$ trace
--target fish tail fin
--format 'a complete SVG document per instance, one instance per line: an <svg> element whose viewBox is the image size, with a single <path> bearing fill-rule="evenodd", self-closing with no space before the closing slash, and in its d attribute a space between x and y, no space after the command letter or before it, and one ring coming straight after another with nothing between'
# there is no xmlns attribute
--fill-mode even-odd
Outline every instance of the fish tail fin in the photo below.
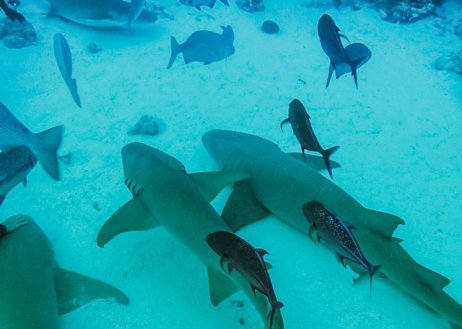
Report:
<svg viewBox="0 0 462 329"><path fill-rule="evenodd" d="M60 145L62 140L63 130L63 126L58 126L47 130L40 133L35 134L37 141L37 146L34 150L34 154L47 172L53 179L58 180L60 179L59 166L57 156L57 151Z"/></svg>
<svg viewBox="0 0 462 329"><path fill-rule="evenodd" d="M339 147L340 146L335 146L325 150L321 153L325 163L326 167L331 178L333 178L332 175L332 171L329 158Z"/></svg>
<svg viewBox="0 0 462 329"><path fill-rule="evenodd" d="M272 329L273 324L274 320L274 316L276 312L280 310L284 305L282 302L277 301L272 304L271 305L272 308L268 315L270 322L269 329Z"/></svg>
<svg viewBox="0 0 462 329"><path fill-rule="evenodd" d="M379 265L374 265L376 266L372 266L369 270L370 278L370 296L368 297L371 297L372 287L372 281L374 274L383 266Z"/></svg>
<svg viewBox="0 0 462 329"><path fill-rule="evenodd" d="M228 0L221 0L221 2L225 4L227 6L229 6L229 4Z"/></svg>
<svg viewBox="0 0 462 329"><path fill-rule="evenodd" d="M171 37L171 55L167 68L168 69L171 67L176 58L180 52L180 46L175 37Z"/></svg>
<svg viewBox="0 0 462 329"><path fill-rule="evenodd" d="M358 67L354 66L352 68L352 75L354 79L356 88L358 89L357 73L357 68Z"/></svg>

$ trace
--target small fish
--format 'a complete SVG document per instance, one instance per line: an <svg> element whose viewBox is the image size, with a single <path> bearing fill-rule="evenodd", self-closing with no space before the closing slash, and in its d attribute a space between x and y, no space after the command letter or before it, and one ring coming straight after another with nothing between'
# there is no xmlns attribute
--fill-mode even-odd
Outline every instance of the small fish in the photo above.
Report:
<svg viewBox="0 0 462 329"><path fill-rule="evenodd" d="M18 184L22 181L26 187L27 181L27 176L31 170L35 165L37 161L36 157L31 152L29 148L25 146L19 146L4 152L0 152L0 205L2 204L8 192L14 188Z"/></svg>
<svg viewBox="0 0 462 329"><path fill-rule="evenodd" d="M348 38L342 34L339 33L340 29L336 25L332 18L329 15L325 14L318 20L318 33L322 48L330 60L328 79L326 85L326 89L329 85L333 73L335 70L337 79L344 74L351 72L354 78L356 87L358 87L357 76L357 69L362 65L368 61L371 56L371 52L365 45L358 43L350 44L345 48L341 41L341 36L349 42Z"/></svg>
<svg viewBox="0 0 462 329"><path fill-rule="evenodd" d="M54 53L57 64L61 74L77 106L81 107L81 103L80 98L78 93L76 80L72 78L72 58L70 48L64 36L57 32L54 36Z"/></svg>
<svg viewBox="0 0 462 329"><path fill-rule="evenodd" d="M268 297L268 300L272 308L268 315L270 319L270 329L272 328L274 315L276 311L283 307L283 304L277 300L267 269L263 256L269 253L262 249L256 249L244 240L231 232L223 231L217 231L210 234L205 238L208 244L221 258L220 263L223 269L226 265L229 275L234 268L245 277L249 282L253 291L257 290L264 295Z"/></svg>
<svg viewBox="0 0 462 329"><path fill-rule="evenodd" d="M25 145L29 148L47 172L53 179L58 180L60 176L59 171L59 167L56 153L61 143L63 131L63 126L57 126L40 133L31 133L0 101L0 149L4 151L15 146Z"/></svg>
<svg viewBox="0 0 462 329"><path fill-rule="evenodd" d="M180 0L179 2L184 5L194 7L198 9L199 10L201 10L200 6L207 6L211 8L214 6L217 0ZM228 0L219 0L227 6L229 6Z"/></svg>
<svg viewBox="0 0 462 329"><path fill-rule="evenodd" d="M143 11L146 5L146 4L145 0L131 0L129 8L128 23L128 27L130 28L132 24L136 21Z"/></svg>
<svg viewBox="0 0 462 329"><path fill-rule="evenodd" d="M311 225L308 235L312 238L313 233L316 229L318 243L322 239L329 248L336 252L338 259L345 268L344 260L346 259L358 264L370 273L370 293L372 288L372 277L381 267L381 265L375 265L370 264L363 254L352 232L355 228L350 224L342 220L329 210L323 206L320 202L314 201L303 204L303 214Z"/></svg>
<svg viewBox="0 0 462 329"><path fill-rule="evenodd" d="M305 156L304 150L307 150L320 153L323 158L330 177L332 178L332 171L329 158L340 146L335 146L325 150L322 148L317 139L310 123L310 118L303 105L298 99L294 99L289 106L289 117L281 122L280 126L282 131L283 125L287 123L291 124L293 132L300 144L304 158Z"/></svg>
<svg viewBox="0 0 462 329"><path fill-rule="evenodd" d="M234 37L234 33L232 28L230 25L221 27L223 31L221 35L217 33L203 30L194 32L186 41L186 42L180 45L173 36L171 39L171 56L167 68L170 68L175 60L179 53L183 53L185 64L196 61L206 64L222 60L234 54L235 50L233 45Z"/></svg>

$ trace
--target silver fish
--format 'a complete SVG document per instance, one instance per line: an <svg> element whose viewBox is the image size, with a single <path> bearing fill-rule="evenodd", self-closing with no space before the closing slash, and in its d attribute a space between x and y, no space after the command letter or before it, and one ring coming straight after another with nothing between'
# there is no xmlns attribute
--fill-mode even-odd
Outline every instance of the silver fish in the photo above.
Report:
<svg viewBox="0 0 462 329"><path fill-rule="evenodd" d="M72 78L72 57L69 45L63 35L57 32L54 36L54 53L57 64L61 74L77 106L81 107L81 103L80 98L78 93L76 80Z"/></svg>
<svg viewBox="0 0 462 329"><path fill-rule="evenodd" d="M282 131L283 125L287 123L291 124L293 132L301 146L303 156L305 157L304 151L307 150L320 153L323 158L330 177L332 178L332 171L329 158L340 146L335 146L328 149L323 149L315 135L310 122L310 117L302 103L298 99L294 99L289 106L289 117L281 122L280 126Z"/></svg>
<svg viewBox="0 0 462 329"><path fill-rule="evenodd" d="M196 61L206 64L222 60L234 54L235 50L233 45L234 37L232 26L222 26L223 31L221 35L217 33L203 30L194 32L183 44L179 44L175 38L171 36L171 56L167 68L170 68L175 60L179 53L183 53L185 64Z"/></svg>
<svg viewBox="0 0 462 329"><path fill-rule="evenodd" d="M210 234L205 238L208 244L221 258L221 266L227 265L227 270L230 275L234 268L243 275L249 282L254 293L256 290L268 297L269 304L271 305L269 329L272 329L274 316L276 311L283 307L283 304L277 300L271 281L266 264L262 257L269 253L263 249L257 249L241 238L233 233L225 231L217 231Z"/></svg>
<svg viewBox="0 0 462 329"><path fill-rule="evenodd" d="M381 267L381 265L374 266L365 258L357 241L351 231L355 229L352 225L340 219L336 215L326 208L319 201L312 201L304 204L303 209L304 215L310 223L309 236L312 238L313 231L316 231L318 243L322 239L325 244L335 252L342 265L345 267L344 259L346 259L359 265L369 272L370 276L370 286L372 289L372 277Z"/></svg>
<svg viewBox="0 0 462 329"><path fill-rule="evenodd" d="M184 5L194 7L198 9L199 10L201 10L200 6L207 6L211 8L214 6L217 0L180 0L179 2ZM228 6L229 6L228 0L219 0L223 3Z"/></svg>
<svg viewBox="0 0 462 329"><path fill-rule="evenodd" d="M31 133L0 101L0 148L4 151L15 146L25 145L29 148L47 172L53 179L58 180L60 176L59 171L59 167L56 153L61 143L63 131L63 127L62 125L54 127L40 133Z"/></svg>
<svg viewBox="0 0 462 329"><path fill-rule="evenodd" d="M2 204L8 192L11 190L22 181L26 186L27 182L27 176L31 170L35 165L37 161L36 157L31 152L29 148L25 146L18 146L0 154L0 205Z"/></svg>

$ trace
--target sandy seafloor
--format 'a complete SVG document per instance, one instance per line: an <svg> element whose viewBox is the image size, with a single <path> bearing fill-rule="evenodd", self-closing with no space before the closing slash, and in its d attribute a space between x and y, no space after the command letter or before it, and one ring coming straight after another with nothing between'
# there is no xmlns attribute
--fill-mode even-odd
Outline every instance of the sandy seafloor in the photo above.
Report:
<svg viewBox="0 0 462 329"><path fill-rule="evenodd" d="M229 8L218 2L214 9L203 8L202 12L167 1L161 2L175 20L161 19L151 26L135 26L132 31L92 29L46 16L47 4L24 0L21 9L37 30L39 38L37 45L21 49L0 48L0 100L30 129L37 132L58 124L66 125L60 154L72 153L72 164L62 166L62 181L54 182L39 165L29 175L27 187L18 186L8 196L0 210L1 219L20 212L30 214L50 237L60 266L115 284L131 298L130 306L94 302L61 317L62 329L227 328L263 328L261 319L243 294L236 294L216 308L209 303L207 272L199 260L162 228L151 231L124 234L100 250L95 243L97 232L106 219L131 196L123 183L120 150L128 142L139 141L154 146L178 158L190 172L217 168L202 146L200 137L211 128L225 128L253 133L272 140L285 151L298 151L299 146L289 127L282 133L278 125L287 115L288 103L298 97L307 108L322 146L342 146L332 158L343 165L333 173L335 182L367 207L392 213L405 219L406 225L399 228L395 235L404 239L403 245L419 262L453 280L446 290L462 303L462 206L461 202L462 78L454 73L434 70L433 62L439 56L460 48L461 40L434 27L434 17L409 25L392 24L381 20L375 10L331 9L327 11L352 42L363 42L372 49L372 59L359 70L359 90L348 75L334 81L325 89L329 61L320 46L317 34L317 20L326 9L302 7L302 1L265 1L266 11L252 15L239 9L232 0ZM315 245L304 235L272 217L244 229L239 234L254 245L269 250L267 259L275 267L270 271L277 296L285 305L282 310L287 329L324 328L449 328L446 321L383 279L375 279L371 298L367 280L352 287L353 272L343 269L327 249ZM169 71L166 67L170 54L170 35L182 42L195 30L206 29L220 32L220 25L231 24L235 32L235 54L227 60L205 66L199 63L185 65L181 54ZM74 75L77 80L83 106L80 110L74 103L58 71L53 54L53 35L58 32L65 34L73 54ZM126 132L144 114L154 115L164 122L164 131L156 137L128 136ZM275 19L282 29L279 35L264 35L259 27L264 19ZM92 55L85 48L92 41L104 50ZM213 203L219 210L225 201L223 196ZM244 301L243 307L238 307L235 301Z"/></svg>

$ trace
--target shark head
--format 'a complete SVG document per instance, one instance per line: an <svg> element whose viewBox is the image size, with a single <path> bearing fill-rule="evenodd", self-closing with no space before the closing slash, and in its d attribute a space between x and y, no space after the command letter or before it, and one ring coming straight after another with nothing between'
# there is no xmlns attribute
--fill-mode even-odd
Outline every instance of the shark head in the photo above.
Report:
<svg viewBox="0 0 462 329"><path fill-rule="evenodd" d="M123 147L122 152L122 158L123 166L127 187L135 193L140 190L142 184L150 180L162 179L167 171L184 171L184 168L181 162L161 151L141 143L131 143Z"/></svg>

